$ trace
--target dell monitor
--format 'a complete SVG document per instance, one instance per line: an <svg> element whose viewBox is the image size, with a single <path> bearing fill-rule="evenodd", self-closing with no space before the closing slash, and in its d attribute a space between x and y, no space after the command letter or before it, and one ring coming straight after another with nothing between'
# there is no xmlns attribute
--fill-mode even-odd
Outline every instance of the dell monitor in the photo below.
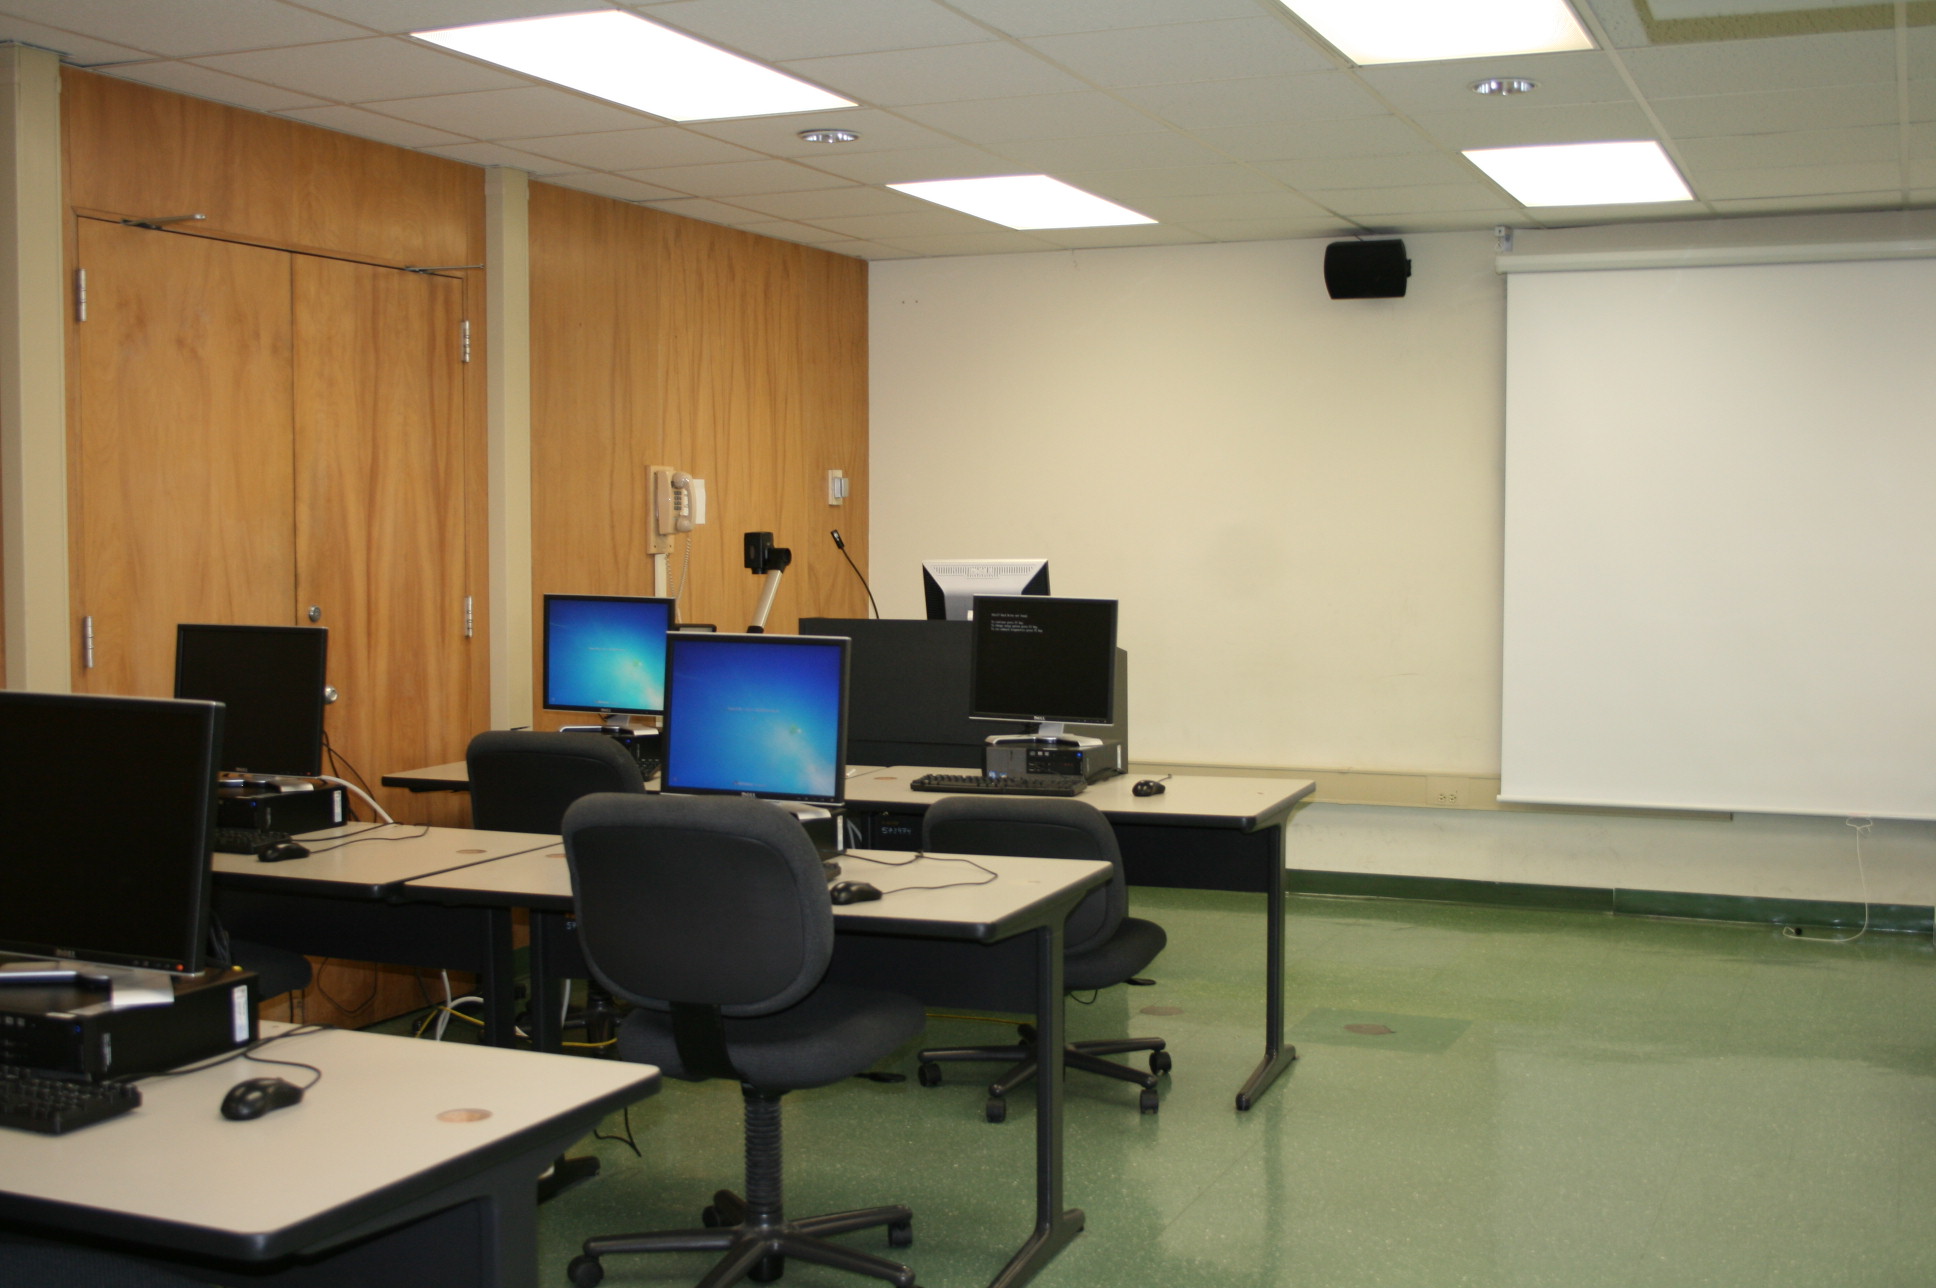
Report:
<svg viewBox="0 0 1936 1288"><path fill-rule="evenodd" d="M924 561L923 578L928 620L967 620L972 614L972 601L978 595L1028 595L1045 596L1050 593L1047 559L1043 558L1020 559Z"/></svg>
<svg viewBox="0 0 1936 1288"><path fill-rule="evenodd" d="M219 702L226 707L223 740L217 769L264 777L312 777L322 773L328 631L319 627L183 624L178 625L174 697Z"/></svg>
<svg viewBox="0 0 1936 1288"><path fill-rule="evenodd" d="M543 598L543 707L551 710L597 712L602 718L601 729L615 733L632 729L634 716L662 714L665 709L666 641L673 622L674 602L672 598L547 594Z"/></svg>
<svg viewBox="0 0 1936 1288"><path fill-rule="evenodd" d="M0 832L7 840L0 858L0 951L76 962L194 974L204 967L210 915L210 837L224 708L213 702L0 691ZM139 751L138 772L115 774L109 785L94 770L126 749Z"/></svg>
<svg viewBox="0 0 1936 1288"><path fill-rule="evenodd" d="M662 744L662 790L677 793L745 795L784 801L837 804L844 800L848 656L849 640L836 637L677 633L668 641L667 698Z"/></svg>
<svg viewBox="0 0 1936 1288"><path fill-rule="evenodd" d="M975 719L1036 721L1038 738L1061 738L1064 724L1109 725L1115 718L1117 601L1026 596L977 596L974 603L970 714Z"/></svg>

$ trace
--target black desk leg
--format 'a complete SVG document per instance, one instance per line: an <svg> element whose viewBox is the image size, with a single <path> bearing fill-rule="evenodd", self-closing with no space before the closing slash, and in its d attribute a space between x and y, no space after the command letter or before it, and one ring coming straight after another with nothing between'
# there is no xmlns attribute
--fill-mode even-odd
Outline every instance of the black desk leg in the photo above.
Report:
<svg viewBox="0 0 1936 1288"><path fill-rule="evenodd" d="M1285 910L1284 825L1280 822L1271 828L1271 844L1267 847L1272 870L1266 879L1267 915L1266 1045L1264 1057L1236 1095L1236 1107L1241 1111L1248 1111L1277 1077L1297 1058L1295 1048L1284 1043L1285 965Z"/></svg>
<svg viewBox="0 0 1936 1288"><path fill-rule="evenodd" d="M1061 1055L1066 1041L1063 990L1063 926L1058 922L1035 930L1037 996L1035 1024L1039 1057L1036 1084L1036 1220L1034 1232L991 1283L991 1288L1018 1288L1046 1266L1085 1226L1084 1212L1063 1206L1063 1063Z"/></svg>
<svg viewBox="0 0 1936 1288"><path fill-rule="evenodd" d="M561 1050L562 1034L554 982L550 976L551 944L556 937L567 933L562 915L533 910L529 916L528 1030L533 1050L556 1053Z"/></svg>
<svg viewBox="0 0 1936 1288"><path fill-rule="evenodd" d="M512 942L512 911L508 908L490 908L485 918L480 957L484 964L478 983L483 1003L484 1043L491 1046L509 1047L515 1044L515 975Z"/></svg>

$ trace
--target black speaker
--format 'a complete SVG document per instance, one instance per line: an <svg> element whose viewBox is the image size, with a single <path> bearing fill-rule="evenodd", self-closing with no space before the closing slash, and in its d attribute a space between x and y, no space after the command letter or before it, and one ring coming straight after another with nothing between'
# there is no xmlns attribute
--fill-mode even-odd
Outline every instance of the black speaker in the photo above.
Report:
<svg viewBox="0 0 1936 1288"><path fill-rule="evenodd" d="M1401 239L1371 241L1342 241L1330 243L1326 248L1324 272L1327 289L1332 299L1391 298L1404 297L1411 268Z"/></svg>

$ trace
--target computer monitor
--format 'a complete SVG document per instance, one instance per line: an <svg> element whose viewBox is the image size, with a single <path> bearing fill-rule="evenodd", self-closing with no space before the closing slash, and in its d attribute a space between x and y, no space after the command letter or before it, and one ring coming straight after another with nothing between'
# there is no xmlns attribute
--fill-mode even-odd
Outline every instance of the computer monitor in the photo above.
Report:
<svg viewBox="0 0 1936 1288"><path fill-rule="evenodd" d="M183 624L178 625L174 697L223 703L227 709L218 769L264 776L312 777L323 772L324 713L327 683L327 629L318 627Z"/></svg>
<svg viewBox="0 0 1936 1288"><path fill-rule="evenodd" d="M633 715L659 715L665 710L666 640L674 619L674 599L650 597L546 594L543 598L543 706L549 710L599 712L603 728L615 731L631 728Z"/></svg>
<svg viewBox="0 0 1936 1288"><path fill-rule="evenodd" d="M973 598L979 595L1046 595L1050 594L1048 566L1046 558L1019 559L923 561L923 578L928 620L966 620L971 616Z"/></svg>
<svg viewBox="0 0 1936 1288"><path fill-rule="evenodd" d="M1115 698L1117 601L1023 596L977 596L974 605L970 714L975 719L1037 721L1039 737L1060 737L1063 724L1109 725L1115 719Z"/></svg>
<svg viewBox="0 0 1936 1288"><path fill-rule="evenodd" d="M0 691L0 834L7 838L0 859L0 951L152 970L192 973L204 967L210 906L210 835L225 711L214 702ZM133 770L104 778L98 770L131 749L139 755Z"/></svg>
<svg viewBox="0 0 1936 1288"><path fill-rule="evenodd" d="M844 799L849 640L836 637L677 633L668 641L667 702L662 740L662 790L675 793L736 794L835 805Z"/></svg>

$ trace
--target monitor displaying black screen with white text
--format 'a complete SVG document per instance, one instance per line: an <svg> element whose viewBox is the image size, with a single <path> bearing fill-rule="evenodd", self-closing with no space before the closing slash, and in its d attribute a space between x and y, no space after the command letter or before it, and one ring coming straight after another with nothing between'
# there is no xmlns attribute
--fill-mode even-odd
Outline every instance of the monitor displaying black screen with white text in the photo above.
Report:
<svg viewBox="0 0 1936 1288"><path fill-rule="evenodd" d="M840 803L844 793L848 658L849 640L833 637L676 633L668 643L667 707L661 746L663 791L744 795L821 803Z"/></svg>
<svg viewBox="0 0 1936 1288"><path fill-rule="evenodd" d="M974 603L970 715L980 719L1032 720L1044 723L1106 725L1114 722L1117 601L1027 596L977 596Z"/></svg>

